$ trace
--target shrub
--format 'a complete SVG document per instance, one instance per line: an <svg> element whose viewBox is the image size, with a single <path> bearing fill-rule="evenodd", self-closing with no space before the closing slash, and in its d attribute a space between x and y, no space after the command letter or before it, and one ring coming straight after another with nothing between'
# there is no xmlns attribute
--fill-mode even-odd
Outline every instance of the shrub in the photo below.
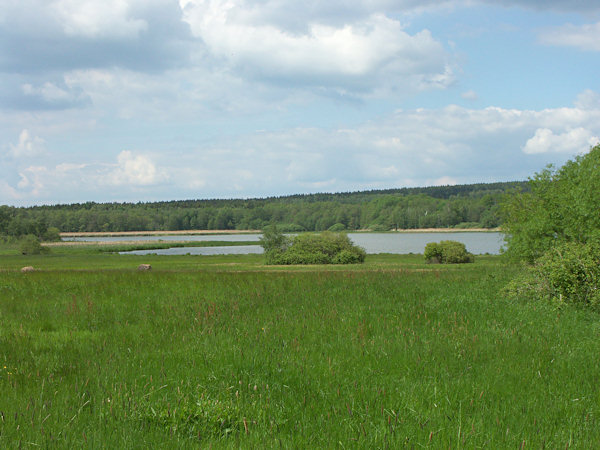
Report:
<svg viewBox="0 0 600 450"><path fill-rule="evenodd" d="M597 212L600 207L600 145L596 145L586 154L569 161L558 170L550 166L529 180L529 191L513 193L505 197L501 210L504 221L503 226L506 236L508 255L531 264L522 276L516 279L507 286L506 291L511 296L554 300L565 303L596 305L600 302L598 287L600 252L600 216Z"/></svg>
<svg viewBox="0 0 600 450"><path fill-rule="evenodd" d="M334 256L333 261L334 264L353 264L360 263L364 262L366 255L365 250L358 248L354 249L344 249Z"/></svg>
<svg viewBox="0 0 600 450"><path fill-rule="evenodd" d="M56 242L61 240L60 234L60 230L58 228L54 227L50 227L43 233L42 238L43 241L52 242Z"/></svg>
<svg viewBox="0 0 600 450"><path fill-rule="evenodd" d="M346 226L344 224L340 223L337 223L328 228L328 231L333 232L341 232L346 230Z"/></svg>
<svg viewBox="0 0 600 450"><path fill-rule="evenodd" d="M271 234L261 241L272 245L262 246L265 250L265 260L267 264L283 264L287 265L306 264L351 264L364 262L367 253L362 248L355 246L346 234L340 233L334 233L326 231L319 234L308 233L299 235L292 239L282 243L281 239Z"/></svg>
<svg viewBox="0 0 600 450"><path fill-rule="evenodd" d="M430 263L454 264L461 263L467 263L474 262L474 257L471 253L467 252L465 245L462 243L455 241L446 240L438 243L428 243L425 248L424 253L425 259Z"/></svg>
<svg viewBox="0 0 600 450"><path fill-rule="evenodd" d="M586 244L572 242L560 245L548 251L532 266L527 269L524 274L514 280L506 287L505 292L510 298L535 299L541 299L556 302L563 304L569 303L596 307L600 306L600 246L597 240Z"/></svg>
<svg viewBox="0 0 600 450"><path fill-rule="evenodd" d="M298 224L292 223L288 223L286 224L280 224L276 227L282 232L293 233L306 231L304 227Z"/></svg>
<svg viewBox="0 0 600 450"><path fill-rule="evenodd" d="M31 255L40 254L48 251L48 249L41 246L39 239L34 235L26 235L21 238L19 243L19 247L21 254L26 255Z"/></svg>

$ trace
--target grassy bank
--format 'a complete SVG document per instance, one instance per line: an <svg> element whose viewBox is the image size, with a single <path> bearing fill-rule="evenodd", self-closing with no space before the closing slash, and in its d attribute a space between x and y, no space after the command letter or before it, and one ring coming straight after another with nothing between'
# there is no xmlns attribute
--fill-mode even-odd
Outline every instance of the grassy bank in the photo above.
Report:
<svg viewBox="0 0 600 450"><path fill-rule="evenodd" d="M590 312L507 302L498 291L520 268L503 265L497 257L478 258L476 264L448 267L424 265L420 256L371 255L364 265L340 267L265 268L259 255L206 257L146 257L54 253L30 259L20 256L0 256L0 405L0 447L41 446L48 447L169 448L190 447L405 447L590 448L600 445L600 398L598 394L600 337L598 316ZM134 271L139 262L151 262L153 270L144 274ZM22 275L15 269L30 264L42 270Z"/></svg>

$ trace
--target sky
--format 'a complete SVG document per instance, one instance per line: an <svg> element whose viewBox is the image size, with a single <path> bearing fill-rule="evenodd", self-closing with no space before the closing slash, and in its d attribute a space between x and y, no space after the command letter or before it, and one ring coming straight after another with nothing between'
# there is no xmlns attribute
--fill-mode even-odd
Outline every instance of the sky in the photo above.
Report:
<svg viewBox="0 0 600 450"><path fill-rule="evenodd" d="M340 192L407 187L525 180L549 164L559 166L600 142L600 2L596 0L419 0L49 0L0 0L0 204L19 206L95 202L126 202L221 198L253 198L317 192Z"/></svg>

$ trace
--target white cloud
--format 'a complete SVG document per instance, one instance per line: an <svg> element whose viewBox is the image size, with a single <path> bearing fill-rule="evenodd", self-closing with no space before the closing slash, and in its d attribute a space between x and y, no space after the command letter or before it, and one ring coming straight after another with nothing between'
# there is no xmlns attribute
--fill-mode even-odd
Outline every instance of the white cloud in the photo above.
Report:
<svg viewBox="0 0 600 450"><path fill-rule="evenodd" d="M452 105L441 109L399 110L389 115L354 126L323 128L309 127L237 134L197 143L195 147L153 154L123 151L116 158L116 163L105 159L89 164L85 156L74 160L23 169L18 167L19 160L9 161L13 166L12 173L22 177L9 182L15 189L9 197L22 196L19 202L31 201L144 200L278 195L315 191L338 191L524 179L543 168L548 163L561 164L576 154L587 151L600 134L600 108L593 107L594 92L580 94L577 106L536 111L492 107L477 109ZM7 182L14 176L3 175Z"/></svg>
<svg viewBox="0 0 600 450"><path fill-rule="evenodd" d="M163 179L163 175L157 171L155 164L147 157L143 155L135 155L130 151L122 151L117 158L117 167L105 178L105 182L112 185L122 185L145 186L157 183Z"/></svg>
<svg viewBox="0 0 600 450"><path fill-rule="evenodd" d="M12 156L18 158L39 156L45 152L45 141L39 137L31 135L30 131L24 128L19 135L18 143L16 145L10 144L10 152Z"/></svg>
<svg viewBox="0 0 600 450"><path fill-rule="evenodd" d="M21 199L22 195L16 189L11 186L4 180L0 180L0 198L13 200L14 201Z"/></svg>
<svg viewBox="0 0 600 450"><path fill-rule="evenodd" d="M47 106L54 107L58 106L65 108L82 105L88 101L88 97L83 92L77 88L73 89L66 85L62 88L55 83L49 82L45 82L39 86L35 86L30 83L26 83L22 84L21 89L24 95L27 97L37 98L43 104Z"/></svg>
<svg viewBox="0 0 600 450"><path fill-rule="evenodd" d="M469 90L462 93L461 92L461 97L466 100L475 101L473 100L478 100L478 96L476 92L472 90Z"/></svg>
<svg viewBox="0 0 600 450"><path fill-rule="evenodd" d="M589 130L580 127L560 134L556 134L551 130L547 128L541 128L537 129L533 137L528 140L523 148L524 153L532 154L553 152L562 153L576 153L586 151L592 146L598 144L600 139L592 134Z"/></svg>
<svg viewBox="0 0 600 450"><path fill-rule="evenodd" d="M585 110L600 110L600 93L595 92L589 89L587 89L578 95L575 104L577 108Z"/></svg>
<svg viewBox="0 0 600 450"><path fill-rule="evenodd" d="M576 25L571 24L544 30L539 36L540 42L547 45L574 47L586 51L600 51L600 22L592 24Z"/></svg>
<svg viewBox="0 0 600 450"><path fill-rule="evenodd" d="M53 4L51 8L57 17L67 35L90 37L105 37L118 38L136 36L149 27L145 20L129 18L130 2L126 0L59 0Z"/></svg>
<svg viewBox="0 0 600 450"><path fill-rule="evenodd" d="M29 191L29 195L39 196L46 187L44 181L47 177L48 171L46 167L42 166L30 166L19 173L20 178L21 178L17 185L19 189Z"/></svg>
<svg viewBox="0 0 600 450"><path fill-rule="evenodd" d="M276 80L298 84L343 88L348 90L361 89L372 90L384 81L396 87L425 85L446 86L454 79L448 62L449 58L441 44L434 39L428 30L423 30L413 35L408 34L400 22L381 13L373 13L342 24L327 24L317 19L307 23L305 29L292 31L287 30L277 23L265 23L256 17L256 5L253 9L240 0L182 0L185 21L189 24L194 35L203 41L212 55L229 64L244 75L263 80Z"/></svg>

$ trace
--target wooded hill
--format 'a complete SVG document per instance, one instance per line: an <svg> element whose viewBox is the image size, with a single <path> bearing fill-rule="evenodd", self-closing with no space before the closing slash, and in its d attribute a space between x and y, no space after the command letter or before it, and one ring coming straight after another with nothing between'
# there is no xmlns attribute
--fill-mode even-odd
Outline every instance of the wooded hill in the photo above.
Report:
<svg viewBox="0 0 600 450"><path fill-rule="evenodd" d="M492 228L499 226L498 205L504 193L511 189L527 189L527 182L504 182L498 183L375 190L357 192L304 194L256 199L221 199L126 203L91 203L21 207L0 206L0 234L14 236L32 234L42 237L48 228L53 227L65 232L101 232L175 230L197 229L202 230L259 230L270 224L277 224L282 231L320 231L330 229L334 231L368 229L379 231L438 227L442 228L451 227L465 228L476 227Z"/></svg>

